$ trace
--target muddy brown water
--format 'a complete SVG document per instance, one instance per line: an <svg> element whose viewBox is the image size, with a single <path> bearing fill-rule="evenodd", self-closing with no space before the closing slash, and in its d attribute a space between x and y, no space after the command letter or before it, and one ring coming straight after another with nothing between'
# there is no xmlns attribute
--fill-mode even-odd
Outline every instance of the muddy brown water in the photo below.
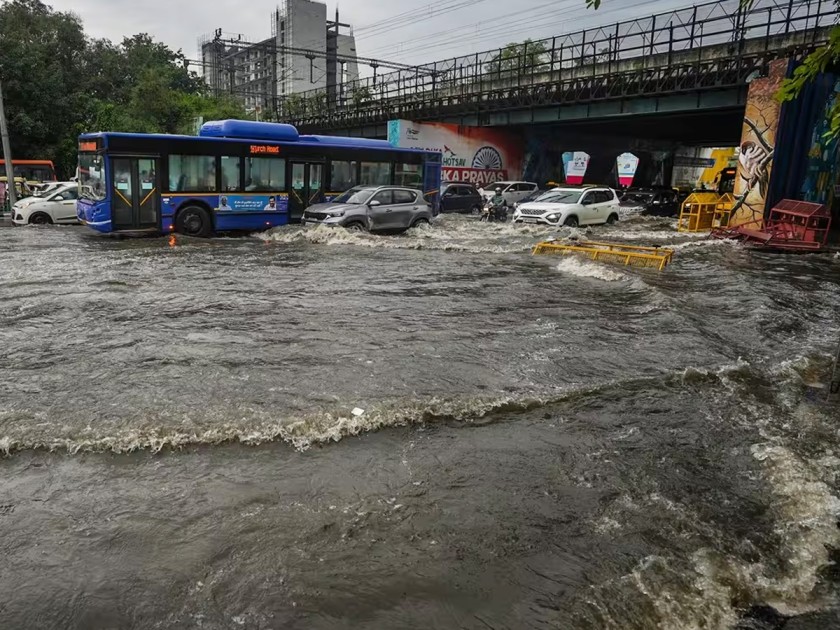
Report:
<svg viewBox="0 0 840 630"><path fill-rule="evenodd" d="M765 603L788 615L825 610L836 603L831 550L839 545L840 409L821 401L840 322L840 257L776 256L751 252L696 236L676 236L671 221L638 219L590 231L590 237L677 247L675 261L664 273L528 254L537 240L570 232L477 223L468 217L445 217L431 227L394 238L285 227L260 236L208 240L101 239L80 228L0 229L0 550L0 617L8 628L477 628L648 629L733 628L751 607Z"/></svg>

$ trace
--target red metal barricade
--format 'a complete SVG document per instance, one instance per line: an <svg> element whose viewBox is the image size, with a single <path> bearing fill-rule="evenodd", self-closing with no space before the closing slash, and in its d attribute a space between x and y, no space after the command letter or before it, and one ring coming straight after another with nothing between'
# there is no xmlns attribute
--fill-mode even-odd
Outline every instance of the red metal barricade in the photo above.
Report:
<svg viewBox="0 0 840 630"><path fill-rule="evenodd" d="M734 239L755 247L772 250L798 252L819 251L826 245L831 224L831 213L823 204L785 199L773 208L768 219L759 227L750 227L742 226L730 229L717 229L712 232L712 237Z"/></svg>

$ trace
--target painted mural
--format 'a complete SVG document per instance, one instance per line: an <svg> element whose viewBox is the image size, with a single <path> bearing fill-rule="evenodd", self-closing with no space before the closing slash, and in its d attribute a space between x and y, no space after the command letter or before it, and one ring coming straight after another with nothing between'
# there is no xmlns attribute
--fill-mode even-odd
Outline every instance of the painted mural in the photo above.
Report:
<svg viewBox="0 0 840 630"><path fill-rule="evenodd" d="M772 62L769 66L768 76L754 80L750 85L747 101L738 162L738 173L735 186L735 203L729 226L750 225L761 225L764 219L767 195L775 150L776 137L781 109L781 103L774 97L785 77L788 61L783 59Z"/></svg>
<svg viewBox="0 0 840 630"><path fill-rule="evenodd" d="M830 128L829 116L835 102L840 99L840 81L836 81L832 92L828 98L814 128L811 139L811 146L809 150L806 176L802 186L802 199L808 201L831 205L835 197L835 189L838 178L837 167L840 154L838 150L838 141L829 134Z"/></svg>
<svg viewBox="0 0 840 630"><path fill-rule="evenodd" d="M524 156L524 144L516 135L495 129L480 127L471 127L440 123L420 123L404 120L391 120L388 125L388 140L395 147L422 149L441 152L443 156L443 181L468 182L480 187L499 181L521 179Z"/></svg>

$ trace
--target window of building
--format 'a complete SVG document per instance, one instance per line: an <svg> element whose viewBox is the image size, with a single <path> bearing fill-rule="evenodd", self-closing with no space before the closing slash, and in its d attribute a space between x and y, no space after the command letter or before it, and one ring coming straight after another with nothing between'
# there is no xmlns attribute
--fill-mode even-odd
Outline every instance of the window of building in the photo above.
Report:
<svg viewBox="0 0 840 630"><path fill-rule="evenodd" d="M240 175L241 165L241 160L237 157L228 157L226 156L221 158L221 172L222 176L221 189L224 192L228 192L241 191Z"/></svg>
<svg viewBox="0 0 840 630"><path fill-rule="evenodd" d="M331 161L331 172L330 187L331 191L340 192L348 190L356 185L357 162L353 161Z"/></svg>
<svg viewBox="0 0 840 630"><path fill-rule="evenodd" d="M246 192L269 192L284 191L286 187L285 171L286 167L285 159L277 158L245 158L245 168Z"/></svg>
<svg viewBox="0 0 840 630"><path fill-rule="evenodd" d="M421 166L416 164L398 164L396 166L396 185L414 188L420 188L422 185Z"/></svg>
<svg viewBox="0 0 840 630"><path fill-rule="evenodd" d="M216 192L216 166L215 157L206 156L170 155L169 160L169 183L171 192Z"/></svg>
<svg viewBox="0 0 840 630"><path fill-rule="evenodd" d="M391 164L387 162L361 162L361 170L360 185L390 185L390 180Z"/></svg>

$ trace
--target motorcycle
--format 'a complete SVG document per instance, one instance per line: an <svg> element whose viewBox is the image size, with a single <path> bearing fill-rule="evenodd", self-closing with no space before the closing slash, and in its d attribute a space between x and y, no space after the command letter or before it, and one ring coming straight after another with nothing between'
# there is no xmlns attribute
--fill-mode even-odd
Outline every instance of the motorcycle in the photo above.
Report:
<svg viewBox="0 0 840 630"><path fill-rule="evenodd" d="M506 205L494 206L489 200L484 206L480 220L483 222L507 222L508 216L508 209Z"/></svg>

